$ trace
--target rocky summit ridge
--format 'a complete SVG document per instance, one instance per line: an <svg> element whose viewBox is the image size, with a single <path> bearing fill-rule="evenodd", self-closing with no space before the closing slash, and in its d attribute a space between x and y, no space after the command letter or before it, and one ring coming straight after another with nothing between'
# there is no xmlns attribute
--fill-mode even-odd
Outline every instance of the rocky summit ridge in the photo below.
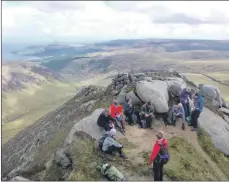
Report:
<svg viewBox="0 0 229 182"><path fill-rule="evenodd" d="M129 156L137 159L141 163L134 163L129 160L125 162L114 159L117 165L127 173L128 179L143 180L151 180L150 174L146 168L147 164L144 159L148 160L147 156L152 148L152 140L157 129L161 129L166 130L167 136L171 138L171 143L176 142L176 137L182 136L184 138L196 140L196 136L188 131L181 132L179 128L173 127L165 129L161 116L168 111L169 107L173 104L173 98L177 96L182 88L188 88L193 91L201 91L206 97L204 110L199 119L199 125L210 138L218 152L227 156L229 155L229 147L228 143L229 131L228 115L229 111L228 103L221 97L219 91L213 89L215 94L209 94L209 91L203 86L199 87L185 78L185 77L176 72L162 71L153 71L155 72L132 73L121 73L116 76L108 87L102 87L91 85L80 89L73 98L54 111L47 114L22 131L9 141L2 146L2 179L7 180L11 180L19 176L32 180L102 180L94 170L87 171L99 161L107 161L114 162L112 159L105 158L101 155L96 146L96 141L103 132L97 126L96 121L103 108L108 108L115 97L122 105L126 96L131 96L133 104L139 109L141 104L151 100L155 107L158 116L155 123L155 131L145 130L143 131L136 127L128 127L126 136L118 135L118 139L123 142ZM222 166L219 166L219 170L215 169L210 169L202 174L217 173L216 177L208 178L216 180L229 178L225 172L219 172ZM168 172L167 174L168 179L175 180L189 180L189 175L184 179ZM136 175L137 166L142 165L143 175ZM141 138L151 141L150 146L142 145ZM202 175L195 180L207 179ZM132 166L131 171L125 165ZM212 162L208 157L206 160L210 163ZM218 108L221 102L222 108ZM142 158L137 158L141 154ZM224 160L229 160L226 156ZM130 172L135 172L135 175Z"/></svg>

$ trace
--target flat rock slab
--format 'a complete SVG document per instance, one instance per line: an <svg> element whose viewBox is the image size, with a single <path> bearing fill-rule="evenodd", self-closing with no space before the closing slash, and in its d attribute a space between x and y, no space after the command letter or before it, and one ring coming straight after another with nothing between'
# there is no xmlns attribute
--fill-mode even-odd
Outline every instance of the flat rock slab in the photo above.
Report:
<svg viewBox="0 0 229 182"><path fill-rule="evenodd" d="M208 109L204 107L204 111L200 114L199 120L199 124L201 128L202 128L210 135L215 146L215 147L225 154L228 155L229 155L229 124L219 116L214 113Z"/></svg>
<svg viewBox="0 0 229 182"><path fill-rule="evenodd" d="M89 116L84 118L75 124L72 128L68 136L65 141L65 144L66 142L69 146L71 144L74 138L76 130L77 131L83 131L88 134L92 137L98 140L101 135L106 131L101 129L97 124L97 120L99 116L104 109L100 108L96 110ZM117 137L126 137L119 132L117 132Z"/></svg>

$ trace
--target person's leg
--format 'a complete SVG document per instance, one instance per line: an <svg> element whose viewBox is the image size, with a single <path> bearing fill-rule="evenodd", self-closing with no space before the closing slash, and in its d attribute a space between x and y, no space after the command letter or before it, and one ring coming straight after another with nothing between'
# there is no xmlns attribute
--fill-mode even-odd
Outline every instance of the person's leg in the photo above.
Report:
<svg viewBox="0 0 229 182"><path fill-rule="evenodd" d="M153 129L151 128L153 128L154 120L154 116L152 115L151 114L148 118L149 128Z"/></svg>
<svg viewBox="0 0 229 182"><path fill-rule="evenodd" d="M195 128L199 127L198 126L198 119L200 115L200 111L197 111L197 112L196 116L197 114L196 119L196 127Z"/></svg>
<svg viewBox="0 0 229 182"><path fill-rule="evenodd" d="M128 120L130 125L133 125L133 121L132 114L131 112L128 117L129 117Z"/></svg>
<svg viewBox="0 0 229 182"><path fill-rule="evenodd" d="M184 117L189 117L190 115L190 105L188 101L186 104L187 111L187 115Z"/></svg>
<svg viewBox="0 0 229 182"><path fill-rule="evenodd" d="M184 107L185 116L186 118L187 112L187 105L184 103L182 103L183 109Z"/></svg>
<svg viewBox="0 0 229 182"><path fill-rule="evenodd" d="M159 181L163 181L163 164L160 164L159 171L160 169L159 173L160 171L160 177Z"/></svg>
<svg viewBox="0 0 229 182"><path fill-rule="evenodd" d="M193 111L192 119L192 123L193 129L194 131L197 127L197 122L199 113L196 109L195 111Z"/></svg>
<svg viewBox="0 0 229 182"><path fill-rule="evenodd" d="M107 153L112 154L113 152L117 152L120 154L118 155L123 155L122 150L123 147L116 147L112 145L113 146L109 146L106 152Z"/></svg>
<svg viewBox="0 0 229 182"><path fill-rule="evenodd" d="M158 163L155 163L154 161L153 166L153 171L154 181L159 181L160 179L160 172L159 174L160 170L159 172L159 167Z"/></svg>

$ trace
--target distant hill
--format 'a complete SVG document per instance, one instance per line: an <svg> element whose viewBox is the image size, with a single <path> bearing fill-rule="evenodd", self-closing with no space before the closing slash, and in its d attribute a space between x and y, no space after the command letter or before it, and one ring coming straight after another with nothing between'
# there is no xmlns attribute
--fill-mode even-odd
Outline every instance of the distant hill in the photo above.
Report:
<svg viewBox="0 0 229 182"><path fill-rule="evenodd" d="M59 81L64 81L63 77L59 74L48 68L38 64L27 62L23 62L25 63L14 63L2 65L2 91L5 92L21 90L22 89L32 85L40 85L54 80Z"/></svg>

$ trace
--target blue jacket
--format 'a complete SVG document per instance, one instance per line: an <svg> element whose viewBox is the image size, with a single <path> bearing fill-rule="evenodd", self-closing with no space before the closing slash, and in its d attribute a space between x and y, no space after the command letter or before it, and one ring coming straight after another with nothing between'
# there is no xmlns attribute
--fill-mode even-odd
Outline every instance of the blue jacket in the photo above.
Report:
<svg viewBox="0 0 229 182"><path fill-rule="evenodd" d="M204 98L203 97L199 92L198 97L197 99L194 99L194 105L196 109L197 110L201 112L203 111L204 103Z"/></svg>

